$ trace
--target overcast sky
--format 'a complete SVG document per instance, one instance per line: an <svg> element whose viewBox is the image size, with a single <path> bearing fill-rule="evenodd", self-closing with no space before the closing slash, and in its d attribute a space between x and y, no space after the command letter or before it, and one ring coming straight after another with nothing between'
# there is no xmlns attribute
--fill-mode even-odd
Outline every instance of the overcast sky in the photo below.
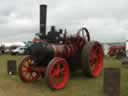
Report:
<svg viewBox="0 0 128 96"><path fill-rule="evenodd" d="M58 29L61 28L67 28L69 34L75 34L79 28L83 27L84 26L88 28L90 32L91 36L92 39L104 42L112 42L125 41L128 37L128 0L0 0L0 42L4 42L25 41L30 40L34 37L35 33L39 32L39 4L47 3L48 7L47 27L48 25L47 32L48 30L50 25L56 25Z"/></svg>

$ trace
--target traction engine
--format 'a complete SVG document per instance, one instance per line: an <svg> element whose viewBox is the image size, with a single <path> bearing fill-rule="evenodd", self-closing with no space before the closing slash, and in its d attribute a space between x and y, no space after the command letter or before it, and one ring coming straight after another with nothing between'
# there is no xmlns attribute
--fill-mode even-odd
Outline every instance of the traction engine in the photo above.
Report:
<svg viewBox="0 0 128 96"><path fill-rule="evenodd" d="M56 42L52 42L48 40L46 35L40 39L34 40L33 39L33 43L26 49L26 55L21 62L19 68L19 75L22 81L29 83L34 81L40 79L40 77L45 77L48 84L50 88L57 90L64 88L67 83L68 83L70 75L72 71L80 70L83 71L84 75L88 76L89 77L95 77L99 76L103 68L103 51L102 47L100 43L96 41L90 41L90 36L88 30L85 28L81 28L76 34L75 36L67 37L66 35L62 38L57 40ZM47 22L44 19L45 23Z"/></svg>

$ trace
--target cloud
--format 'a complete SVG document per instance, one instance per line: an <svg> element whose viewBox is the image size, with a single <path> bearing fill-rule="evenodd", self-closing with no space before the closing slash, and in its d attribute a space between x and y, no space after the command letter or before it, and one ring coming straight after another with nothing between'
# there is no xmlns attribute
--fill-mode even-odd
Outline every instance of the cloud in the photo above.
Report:
<svg viewBox="0 0 128 96"><path fill-rule="evenodd" d="M31 40L33 37L35 33L39 32L39 4L46 3L48 4L48 8L47 27L48 31L51 25L56 25L58 29L61 28L67 28L69 34L75 34L79 28L83 26L87 27L89 29L91 36L92 39L98 40L104 42L125 41L128 37L128 12L127 14L128 6L128 1L126 0L10 0L0 0L0 41L16 41Z"/></svg>

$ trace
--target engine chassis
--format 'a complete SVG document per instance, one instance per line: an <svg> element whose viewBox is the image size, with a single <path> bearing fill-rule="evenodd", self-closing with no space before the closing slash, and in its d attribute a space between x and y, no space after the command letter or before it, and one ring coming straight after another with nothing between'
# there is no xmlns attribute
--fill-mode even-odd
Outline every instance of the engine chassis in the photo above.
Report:
<svg viewBox="0 0 128 96"><path fill-rule="evenodd" d="M81 70L82 68L83 73L87 76L91 77L95 77L99 76L102 70L103 66L103 51L102 47L100 43L96 41L90 41L90 36L88 31L86 28L82 28L77 32L76 36L68 38L63 38L63 43L50 43L46 40L34 40L33 43L34 44L30 49L27 56L23 59L19 67L19 72L21 80L25 82L31 82L39 79L40 76L44 77L45 76L47 81L50 88L57 90L64 88L68 81L70 76L71 71ZM43 62L43 66L42 64Z"/></svg>

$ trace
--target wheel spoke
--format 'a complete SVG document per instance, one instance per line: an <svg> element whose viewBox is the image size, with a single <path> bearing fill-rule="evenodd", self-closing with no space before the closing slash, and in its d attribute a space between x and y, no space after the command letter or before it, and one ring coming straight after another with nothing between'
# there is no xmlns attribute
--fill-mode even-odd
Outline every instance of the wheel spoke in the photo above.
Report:
<svg viewBox="0 0 128 96"><path fill-rule="evenodd" d="M36 77L33 77L32 73L29 73L29 80L32 80Z"/></svg>
<svg viewBox="0 0 128 96"><path fill-rule="evenodd" d="M52 76L55 77L56 75L56 70L54 69L55 70L51 70L53 71Z"/></svg>
<svg viewBox="0 0 128 96"><path fill-rule="evenodd" d="M55 83L58 84L58 80L59 81L57 77L53 78L55 79Z"/></svg>
<svg viewBox="0 0 128 96"><path fill-rule="evenodd" d="M29 80L30 74L29 72L25 72L25 78Z"/></svg>
<svg viewBox="0 0 128 96"><path fill-rule="evenodd" d="M31 70L29 65L33 64L32 63L32 60L30 56L26 56L28 57L24 58L24 60L23 60L19 69L21 75L20 75L22 80L25 82L31 82L38 79L40 76L40 74L36 72L34 72Z"/></svg>
<svg viewBox="0 0 128 96"><path fill-rule="evenodd" d="M91 70L95 70L95 69L97 65L98 53L97 54L98 50L98 47L97 46L93 47L91 53L90 58L89 62L90 60Z"/></svg>
<svg viewBox="0 0 128 96"><path fill-rule="evenodd" d="M60 84L63 80L62 78L64 78L62 76L59 76L55 77L56 84Z"/></svg>
<svg viewBox="0 0 128 96"><path fill-rule="evenodd" d="M36 79L34 78L38 75L37 74L36 72L32 72L31 75L32 79Z"/></svg>
<svg viewBox="0 0 128 96"><path fill-rule="evenodd" d="M31 74L29 77L29 80L33 80L33 78Z"/></svg>
<svg viewBox="0 0 128 96"><path fill-rule="evenodd" d="M89 59L91 66L94 62L95 64L95 56L96 58L95 54L92 54L91 52L90 61Z"/></svg>
<svg viewBox="0 0 128 96"><path fill-rule="evenodd" d="M61 72L63 73L64 72L64 68L61 68L60 71Z"/></svg>
<svg viewBox="0 0 128 96"><path fill-rule="evenodd" d="M32 64L32 60L28 60L28 64Z"/></svg>
<svg viewBox="0 0 128 96"><path fill-rule="evenodd" d="M36 77L37 73L36 72L32 72L31 76L32 74L32 77Z"/></svg>
<svg viewBox="0 0 128 96"><path fill-rule="evenodd" d="M67 62L63 59L61 58L55 57L49 64L52 66L48 67L48 76L47 74L49 82L49 83L51 87L51 88L56 89L60 89L64 87L67 82L68 78L69 79L68 75L69 77L69 72L68 74L69 71ZM62 73L66 72L65 73L65 74Z"/></svg>
<svg viewBox="0 0 128 96"><path fill-rule="evenodd" d="M24 67L28 67L28 65L25 61L22 66Z"/></svg>
<svg viewBox="0 0 128 96"><path fill-rule="evenodd" d="M99 54L99 47L97 46L96 45L95 52L96 55Z"/></svg>
<svg viewBox="0 0 128 96"><path fill-rule="evenodd" d="M27 68L26 67L22 67L21 71L22 70L23 71L27 71Z"/></svg>
<svg viewBox="0 0 128 96"><path fill-rule="evenodd" d="M26 72L28 71L22 70L22 72Z"/></svg>
<svg viewBox="0 0 128 96"><path fill-rule="evenodd" d="M60 64L57 64L57 70L59 73L60 69Z"/></svg>

